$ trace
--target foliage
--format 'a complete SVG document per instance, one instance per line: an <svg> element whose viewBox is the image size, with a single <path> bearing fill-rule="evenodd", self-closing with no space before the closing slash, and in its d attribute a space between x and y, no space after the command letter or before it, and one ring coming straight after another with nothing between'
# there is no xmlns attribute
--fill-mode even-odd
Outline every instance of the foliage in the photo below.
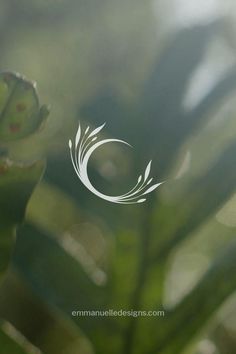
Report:
<svg viewBox="0 0 236 354"><path fill-rule="evenodd" d="M26 206L29 199L35 186L39 180L44 170L44 162L40 160L32 163L24 164L10 160L5 151L0 161L0 224L0 271L1 277L5 273L9 265L9 261L15 241L15 233L16 227L23 222ZM0 141L2 144L25 137L35 131L41 124L42 120L45 116L46 110L44 107L39 110L39 105L37 95L34 86L23 78L18 75L11 73L3 73L0 76ZM5 353L26 353L22 348L6 335L8 334L1 330L1 347Z"/></svg>
<svg viewBox="0 0 236 354"><path fill-rule="evenodd" d="M149 8L138 2L134 20L142 24L139 31L130 30L130 10L127 14L123 11L128 5L120 1L121 16L111 14L109 5L118 8L103 0L97 13L82 1L61 1L59 5L31 4L25 0L26 8L32 10L18 17L19 36L24 33L25 21L35 21L34 33L28 34L21 43L34 49L48 40L42 32L39 19L43 18L47 34L58 30L60 41L53 41L47 53L53 53L53 59L60 54L62 61L46 59L38 72L36 61L31 64L22 60L19 68L33 72L53 104L52 118L46 131L29 136L39 128L49 112L45 106L40 108L34 87L23 78L10 72L0 76L0 141L4 146L0 169L0 199L1 271L5 273L14 239L14 233L17 225L17 239L11 265L0 292L0 316L10 322L32 343L46 354L104 353L143 354L206 353L198 347L199 338L204 338L211 342L220 354L233 354L236 346L225 337L222 345L216 332L224 333L225 320L218 319L219 309L235 292L236 248L234 238L235 222L227 219L235 204L236 157L234 107L233 101L236 85L236 68L234 63L214 82L201 99L188 108L184 107L186 94L213 43L230 43L222 20L178 30L156 48L152 35L154 21ZM106 136L124 139L133 146L134 150L104 149L95 158L89 172L92 180L111 195L135 180L149 158L153 158L152 170L159 180L167 181L144 204L136 206L119 206L104 202L87 191L77 179L69 158L68 141L76 132L78 120L96 127L106 122ZM165 310L165 317L72 317L73 310ZM19 227L24 217L26 205L43 171L43 162L26 164L25 160L41 154L47 149L48 162L44 177L32 196L27 209L26 222ZM3 330L0 334L0 344L5 345L4 354L21 353L19 343ZM123 26L115 26L116 16L123 21ZM39 316L39 321L32 321L32 315ZM80 51L71 52L68 48L80 48ZM81 10L79 19L73 15ZM7 52L8 43L2 40ZM12 162L17 158L25 162ZM141 13L147 20L141 21ZM66 47L67 55L61 55ZM189 271L190 281L185 279ZM18 122L23 122L21 131ZM125 62L127 52L129 61Z"/></svg>

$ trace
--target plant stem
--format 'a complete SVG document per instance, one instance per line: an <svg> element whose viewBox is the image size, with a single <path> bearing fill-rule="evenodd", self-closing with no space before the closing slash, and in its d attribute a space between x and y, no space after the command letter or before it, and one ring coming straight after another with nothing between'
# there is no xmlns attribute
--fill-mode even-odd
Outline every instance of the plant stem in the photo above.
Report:
<svg viewBox="0 0 236 354"><path fill-rule="evenodd" d="M139 253L140 251L138 268L137 281L131 298L130 309L135 311L140 310L143 290L145 285L149 263L149 249L151 237L152 213L154 206L154 198L151 198L146 205L144 212L144 216L140 238L140 244ZM133 347L137 325L138 318L134 317L131 317L126 331L124 337L124 343L123 354L131 354L133 351Z"/></svg>
<svg viewBox="0 0 236 354"><path fill-rule="evenodd" d="M15 232L13 228L7 227L0 227L0 281L1 281L8 267L10 260L14 243L15 236Z"/></svg>

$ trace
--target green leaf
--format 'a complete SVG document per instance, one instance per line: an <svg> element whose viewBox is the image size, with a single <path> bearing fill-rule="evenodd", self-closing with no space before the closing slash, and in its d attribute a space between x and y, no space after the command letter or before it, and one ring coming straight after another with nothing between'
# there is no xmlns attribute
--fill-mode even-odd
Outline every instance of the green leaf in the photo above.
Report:
<svg viewBox="0 0 236 354"><path fill-rule="evenodd" d="M15 163L3 157L0 161L0 277L7 268L14 243L15 233L16 226L22 222L24 217L26 206L35 186L43 173L45 165L43 161L40 161L26 165Z"/></svg>
<svg viewBox="0 0 236 354"><path fill-rule="evenodd" d="M13 264L17 270L41 299L44 303L63 312L77 323L82 328L92 332L97 325L98 318L93 318L92 322L90 317L72 317L72 311L77 310L97 310L103 308L106 297L106 287L97 285L92 280L81 266L76 257L71 255L63 246L63 242L59 243L53 235L45 232L31 225L27 224L19 229L15 250L13 257Z"/></svg>
<svg viewBox="0 0 236 354"><path fill-rule="evenodd" d="M0 76L0 141L5 142L12 141L26 137L36 131L41 125L49 113L48 108L43 105L40 109L37 93L35 88L35 84L28 81L20 75L12 73L2 73Z"/></svg>
<svg viewBox="0 0 236 354"><path fill-rule="evenodd" d="M0 223L1 227L10 226L14 226L22 222L24 215L27 203L32 193L34 188L42 174L44 170L45 166L45 161L38 161L33 163L27 164L22 164L14 162L6 158L2 158L0 162Z"/></svg>
<svg viewBox="0 0 236 354"><path fill-rule="evenodd" d="M171 251L177 246L189 235L203 224L210 216L218 211L233 193L235 189L236 169L235 164L236 160L235 151L236 145L233 141L221 155L216 162L206 174L198 178L193 180L184 196L178 201L176 205L168 206L164 206L162 211L157 209L156 224L156 228L161 230L161 225L165 225L161 233L161 237L157 242L156 251L152 261L159 262L165 259ZM180 202L182 207L179 208Z"/></svg>
<svg viewBox="0 0 236 354"><path fill-rule="evenodd" d="M236 287L236 280L235 276L236 268L236 243L233 242L218 256L201 280L193 290L171 311L167 311L165 320L160 323L162 327L158 327L158 331L156 331L156 326L153 327L153 332L155 329L155 338L156 345L147 353L174 354L181 353L181 350L206 322L227 297L235 291ZM154 335L150 332L150 336Z"/></svg>
<svg viewBox="0 0 236 354"><path fill-rule="evenodd" d="M14 244L15 236L15 232L14 228L7 228L0 231L0 281L2 276L5 272L7 270L12 251Z"/></svg>
<svg viewBox="0 0 236 354"><path fill-rule="evenodd" d="M25 338L23 338L19 333L18 334L14 328L6 323L2 323L0 326L0 345L1 353L8 354L34 354L38 353L39 354L39 351L36 351L33 347L32 349L32 345L27 342Z"/></svg>

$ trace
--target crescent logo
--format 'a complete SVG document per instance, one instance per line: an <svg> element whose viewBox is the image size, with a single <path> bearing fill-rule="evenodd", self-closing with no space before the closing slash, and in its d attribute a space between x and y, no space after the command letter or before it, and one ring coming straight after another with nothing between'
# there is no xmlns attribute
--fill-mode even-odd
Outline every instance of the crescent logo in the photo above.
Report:
<svg viewBox="0 0 236 354"><path fill-rule="evenodd" d="M87 188L89 190L97 196L105 200L113 203L124 204L130 204L143 203L147 199L142 197L153 191L163 183L163 182L152 184L153 178L149 178L150 173L151 169L151 165L152 161L149 162L144 173L144 175L140 175L134 187L128 192L122 195L116 196L112 196L106 195L98 191L91 183L89 179L87 169L89 160L92 154L96 149L105 144L113 142L118 142L130 146L132 146L126 142L122 140L116 139L106 139L97 141L97 134L102 130L105 125L105 122L104 124L95 129L91 131L88 126L83 133L80 124L79 125L75 138L74 145L70 139L69 141L69 145L71 160L75 171L77 175L81 181Z"/></svg>

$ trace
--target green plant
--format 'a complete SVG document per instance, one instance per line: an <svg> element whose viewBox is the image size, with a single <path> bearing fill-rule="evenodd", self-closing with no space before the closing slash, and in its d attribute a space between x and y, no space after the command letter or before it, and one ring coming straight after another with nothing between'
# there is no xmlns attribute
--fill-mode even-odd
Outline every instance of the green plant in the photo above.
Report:
<svg viewBox="0 0 236 354"><path fill-rule="evenodd" d="M236 145L234 139L221 141L222 128L231 130L230 124L220 125L212 132L205 127L214 120L214 113L236 89L236 72L234 66L225 74L195 107L188 111L183 110L183 101L188 83L220 27L218 23L183 30L177 33L157 60L140 94L133 103L122 102L108 90L97 94L80 109L80 115L96 126L108 120L107 135L121 136L138 148L137 156L132 157L121 153L120 162L126 159L132 179L152 154L153 162L158 178L167 180L166 185L150 200L141 207L119 207L104 203L83 189L74 174L70 161L67 146L69 136L63 137L63 148L50 154L44 179L31 200L26 223L18 229L18 236L8 282L1 290L3 299L0 303L0 311L3 317L10 321L34 344L48 354L68 353L129 354L177 354L184 351L225 300L235 292L236 247L233 239L235 228L229 228L217 221L214 216L234 194L236 175ZM195 283L179 301L167 309L163 301L165 284L172 258L190 239L208 236L201 240L202 249L208 248L211 238L216 239L208 265ZM72 317L72 310L104 310L108 308L130 310L165 310L165 317L155 318L124 318ZM174 170L177 161L184 160L182 151L187 149L192 150L192 161L200 160L204 167L194 175L186 173L177 179ZM21 216L9 221L13 228L22 220L26 203L31 191L27 179L28 193L19 209ZM14 191L8 208L15 208L14 189L10 183L7 188L0 190L1 195ZM108 182L97 173L97 168L91 168L91 175L104 185ZM208 151L209 140L217 142L218 153ZM25 310L23 316L18 316L10 310L14 303L17 312L22 306ZM3 214L2 223L16 212ZM32 323L31 312L41 319ZM32 187L39 176L36 171ZM7 212L4 201L2 211ZM13 130L17 129L14 121Z"/></svg>
<svg viewBox="0 0 236 354"><path fill-rule="evenodd" d="M0 160L0 279L1 281L9 266L10 259L13 251L16 235L16 229L23 221L26 207L29 199L45 168L45 162L41 160L31 163L23 163L11 160L6 149L3 150ZM12 73L2 73L0 76L0 146L3 148L10 142L25 138L39 129L48 112L46 106L39 107L38 97L33 83L31 83L19 75ZM3 329L7 326L3 323L1 327L0 336L1 350L5 353L25 353L25 350L20 347Z"/></svg>
<svg viewBox="0 0 236 354"><path fill-rule="evenodd" d="M81 309L98 308L120 308L138 310L163 309L163 290L168 270L169 259L182 245L188 239L213 220L215 215L234 193L236 176L235 143L234 139L224 146L218 156L208 160L210 167L196 177L186 177L174 180L173 167L183 148L193 136L198 136L212 118L212 109L218 109L223 101L236 88L236 72L234 67L216 84L196 107L188 112L184 112L182 103L186 89L192 74L202 58L208 45L214 37L219 24L186 29L177 34L170 45L158 60L133 110L129 107L120 106L109 94L104 93L88 103L82 109L83 116L96 125L117 116L109 133L117 136L126 134L125 138L140 149L138 156L133 162L134 166L142 166L147 156L153 155L158 177L167 179L166 188L172 188L178 191L177 196L167 203L159 195L140 209L124 209L105 206L101 208L101 203L93 199L87 201L72 174L63 175L59 173L61 168L68 169L67 157L51 158L45 179L66 192L85 211L99 215L112 229L116 236L115 249L109 269L108 285L104 289L105 293L101 298L102 304L97 304L98 294L92 298L81 295L90 288L79 289L75 284L73 293L79 293L81 297L76 300L62 289L48 285L51 292L50 304L54 304L64 312L69 313L77 306ZM212 257L211 264L195 286L176 306L166 312L165 318L152 319L148 318L104 319L101 326L98 319L75 319L76 324L84 330L94 345L96 353L125 353L176 354L181 352L206 323L227 297L235 291L236 285L234 276L236 267L235 241L227 248ZM234 231L213 222L214 226L210 234L225 237L232 236ZM47 296L42 289L45 280L41 277L41 284L34 285L46 302ZM47 237L45 232L34 227L31 232L37 234L39 239ZM17 264L21 265L24 252L18 258ZM27 272L31 282L34 277L33 272ZM221 126L215 134L221 136ZM25 229L26 234L30 237L30 230ZM102 286L97 286L97 292L101 291ZM72 287L66 281L64 287ZM50 274L55 281L56 274ZM26 263L21 270L26 271ZM69 282L75 283L72 276ZM201 160L205 158L203 150Z"/></svg>

